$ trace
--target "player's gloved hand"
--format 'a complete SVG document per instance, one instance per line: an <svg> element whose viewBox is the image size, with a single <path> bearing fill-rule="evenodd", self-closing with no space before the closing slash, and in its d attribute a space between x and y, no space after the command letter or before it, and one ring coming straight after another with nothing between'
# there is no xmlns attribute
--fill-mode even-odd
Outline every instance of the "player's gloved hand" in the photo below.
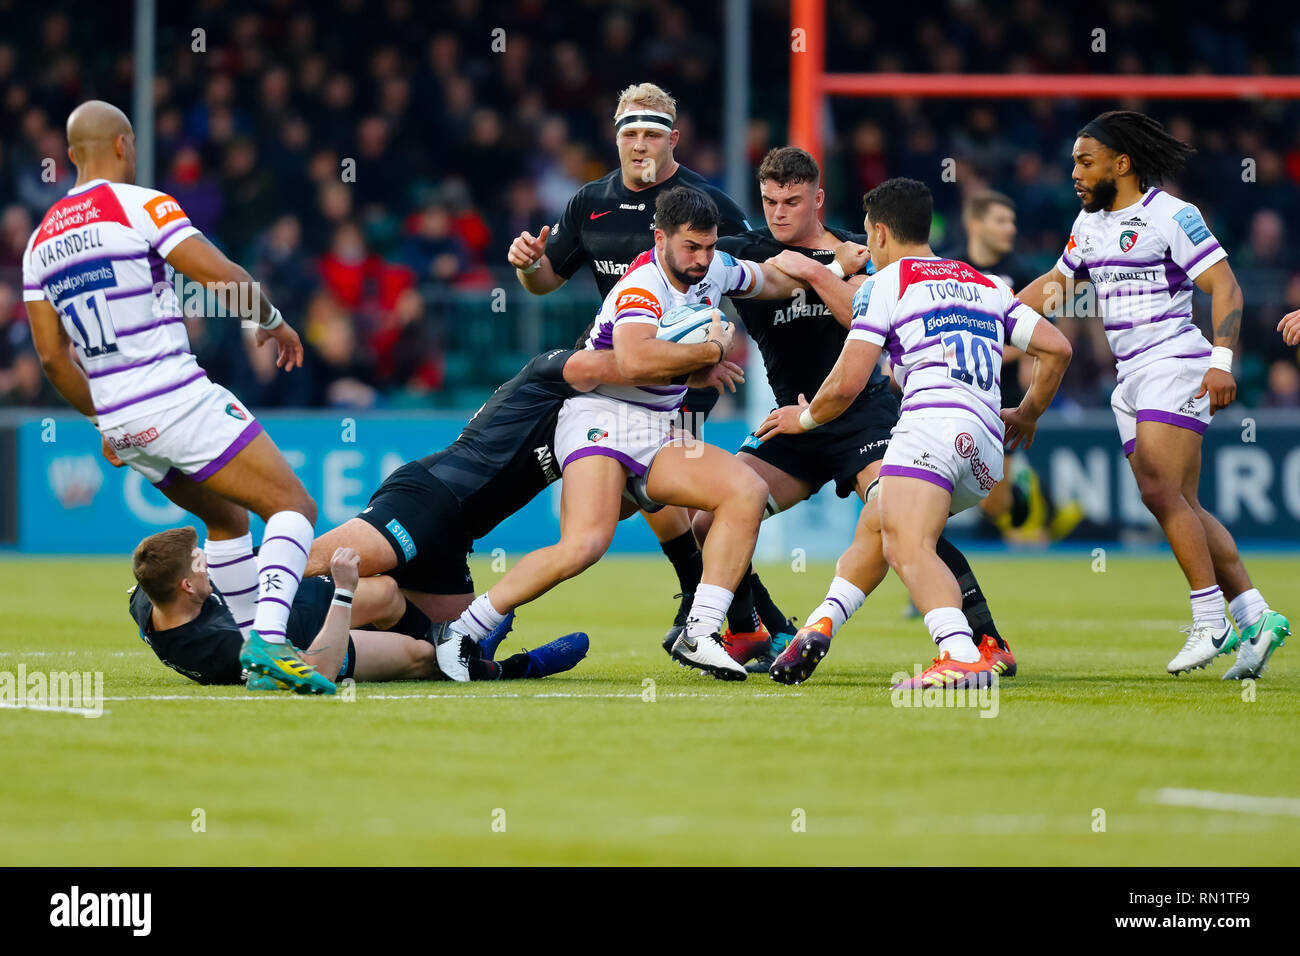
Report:
<svg viewBox="0 0 1300 956"><path fill-rule="evenodd" d="M546 242L551 230L550 224L543 227L539 235L535 238L526 230L513 240L507 255L508 262L517 269L527 269L540 259L545 252Z"/></svg>
<svg viewBox="0 0 1300 956"><path fill-rule="evenodd" d="M846 241L839 244L835 249L835 260L842 268L845 276L851 276L860 271L870 259L870 252L868 247L851 241Z"/></svg>
<svg viewBox="0 0 1300 956"><path fill-rule="evenodd" d="M330 565L330 572L336 588L340 588L354 593L359 583L359 571L360 557L358 552L351 548L345 547L339 547L333 554Z"/></svg>
<svg viewBox="0 0 1300 956"><path fill-rule="evenodd" d="M1300 345L1300 309L1288 314L1279 322L1277 329L1283 333L1284 343L1289 346Z"/></svg>
<svg viewBox="0 0 1300 956"><path fill-rule="evenodd" d="M1210 396L1210 413L1214 414L1231 403L1235 399L1236 391L1236 382L1231 373L1216 368L1212 368L1207 371L1200 389L1194 397L1198 399L1208 392Z"/></svg>
<svg viewBox="0 0 1300 956"><path fill-rule="evenodd" d="M705 342L717 342L721 344L723 350L718 362L721 362L730 351L733 345L735 332L735 326L732 322L724 324L723 315L720 309L714 309L707 337Z"/></svg>
<svg viewBox="0 0 1300 956"><path fill-rule="evenodd" d="M1005 408L1001 410L1001 418L1005 426L1004 447L1005 451L1013 451L1020 447L1027 449L1032 445L1036 432L1037 418L1018 407L1014 409Z"/></svg>
<svg viewBox="0 0 1300 956"><path fill-rule="evenodd" d="M809 403L803 394L800 394L798 404L776 408L753 433L761 443L778 434L801 434L807 430L801 420L802 413L809 407Z"/></svg>
<svg viewBox="0 0 1300 956"><path fill-rule="evenodd" d="M124 462L119 457L109 442L106 436L101 436L102 453L104 458L115 468L119 468L124 466Z"/></svg>
<svg viewBox="0 0 1300 956"><path fill-rule="evenodd" d="M303 366L303 347L298 333L287 322L283 322L273 330L258 329L256 336L256 343L259 348L271 339L276 342L277 354L276 365L286 371Z"/></svg>
<svg viewBox="0 0 1300 956"><path fill-rule="evenodd" d="M745 380L742 367L730 361L722 361L715 365L695 371L687 378L686 385L690 388L701 388L714 387L721 395L726 388L735 393L737 384L743 384Z"/></svg>

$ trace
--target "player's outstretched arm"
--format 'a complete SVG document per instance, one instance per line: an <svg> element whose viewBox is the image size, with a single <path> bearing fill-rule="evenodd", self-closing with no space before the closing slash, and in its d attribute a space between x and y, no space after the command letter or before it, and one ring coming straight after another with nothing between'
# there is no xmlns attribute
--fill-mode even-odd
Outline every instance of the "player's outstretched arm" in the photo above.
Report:
<svg viewBox="0 0 1300 956"><path fill-rule="evenodd" d="M227 314L258 320L260 325L257 335L258 346L272 339L277 343L277 365L287 371L302 365L303 349L299 336L282 318L265 293L246 270L231 260L202 236L194 235L180 242L167 258L167 262L187 277L202 284L222 301Z"/></svg>
<svg viewBox="0 0 1300 956"><path fill-rule="evenodd" d="M1277 326L1277 330L1283 333L1284 344L1293 347L1300 344L1300 309L1284 316Z"/></svg>
<svg viewBox="0 0 1300 956"><path fill-rule="evenodd" d="M508 251L507 261L516 268L517 279L527 291L539 295L547 294L563 285L566 280L555 272L550 259L545 253L547 239L552 227L548 225L543 227L536 238L526 230L514 239Z"/></svg>
<svg viewBox="0 0 1300 956"><path fill-rule="evenodd" d="M761 276L758 289L744 293L742 297L761 299L787 299L794 295L798 289L807 289L807 284L804 280L794 277L777 266L772 258L763 262L748 261L749 265Z"/></svg>
<svg viewBox="0 0 1300 956"><path fill-rule="evenodd" d="M828 267L817 262L811 258L793 250L785 250L769 261L782 271L798 278L817 294L831 311L837 322L847 329L851 327L853 298L861 281L847 281L836 274Z"/></svg>
<svg viewBox="0 0 1300 956"><path fill-rule="evenodd" d="M1227 260L1221 260L1203 272L1195 281L1198 288L1212 296L1211 312L1214 335L1211 364L1195 397L1199 398L1208 392L1210 396L1210 410L1213 414L1230 404L1236 397L1236 383L1231 370L1234 351L1240 328L1243 309L1243 294Z"/></svg>
<svg viewBox="0 0 1300 956"><path fill-rule="evenodd" d="M841 415L858 396L869 380L881 354L881 346L859 339L848 339L835 365L810 404L801 394L799 404L780 408L772 412L755 432L757 439L764 441L776 434L799 434L828 423Z"/></svg>
<svg viewBox="0 0 1300 956"><path fill-rule="evenodd" d="M38 300L25 302L31 328L33 341L44 372L59 393L84 416L93 420L96 416L86 373L71 355L71 340L62 325L57 312L48 301Z"/></svg>
<svg viewBox="0 0 1300 956"><path fill-rule="evenodd" d="M1054 267L1014 294L1017 299L1041 315L1050 315L1057 311L1064 302L1067 286L1067 278Z"/></svg>
<svg viewBox="0 0 1300 956"><path fill-rule="evenodd" d="M307 650L303 652L303 659L314 666L319 673L333 679L341 670L347 650L352 614L352 604L359 581L360 555L352 548L338 548L331 559L330 571L335 587L334 597L322 627Z"/></svg>
<svg viewBox="0 0 1300 956"><path fill-rule="evenodd" d="M1051 404L1058 390L1072 355L1071 345L1063 333L1048 321L1040 319L1034 326L1025 351L1035 359L1031 383L1020 405L1015 409L1003 409L1001 415L1005 428L1005 446L1007 450L1014 450L1022 445L1027 448L1032 445L1038 420Z"/></svg>

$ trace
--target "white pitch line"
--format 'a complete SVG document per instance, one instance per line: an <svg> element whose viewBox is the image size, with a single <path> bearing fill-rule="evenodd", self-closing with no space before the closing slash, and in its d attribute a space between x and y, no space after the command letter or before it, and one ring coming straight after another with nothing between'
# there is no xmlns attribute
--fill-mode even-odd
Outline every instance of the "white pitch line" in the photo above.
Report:
<svg viewBox="0 0 1300 956"><path fill-rule="evenodd" d="M508 693L474 694L373 694L357 695L355 700L452 700L463 701L500 699L643 699L641 693L609 694L557 693L532 694ZM148 701L249 701L272 700L306 700L314 696L275 692L271 693L252 692L238 695L162 695L106 696L103 700L115 702ZM746 699L719 694L693 693L668 693L658 692L655 698L701 698L734 701ZM759 692L748 696L766 698L803 697L803 692L782 693Z"/></svg>
<svg viewBox="0 0 1300 956"><path fill-rule="evenodd" d="M88 708L67 707L58 705L41 705L19 704L11 702L0 702L0 709L39 711L46 711L73 714L84 716L89 715L100 715L112 713L108 710L99 710Z"/></svg>
<svg viewBox="0 0 1300 956"><path fill-rule="evenodd" d="M1165 805L1256 814L1291 816L1300 817L1300 799L1284 797L1265 797L1181 788L1162 788L1154 794L1154 802Z"/></svg>

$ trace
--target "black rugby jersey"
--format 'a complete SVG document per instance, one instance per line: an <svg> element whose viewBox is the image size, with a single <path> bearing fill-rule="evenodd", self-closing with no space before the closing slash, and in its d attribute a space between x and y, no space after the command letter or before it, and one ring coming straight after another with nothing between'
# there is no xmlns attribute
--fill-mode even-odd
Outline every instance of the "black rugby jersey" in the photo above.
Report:
<svg viewBox="0 0 1300 956"><path fill-rule="evenodd" d="M759 347L772 390L781 405L795 405L801 392L810 402L834 366L844 346L848 333L814 291L806 290L801 306L798 296L783 300L732 299L747 332ZM773 238L768 228L718 240L718 249L737 257L761 262L791 248L827 266L834 260L834 251L786 245ZM863 392L843 415L848 416L866 397L871 388L888 380L877 366ZM832 228L827 228L838 240L867 244L867 236Z"/></svg>
<svg viewBox="0 0 1300 956"><path fill-rule="evenodd" d="M680 186L695 188L709 195L717 205L720 213L719 236L735 235L750 228L743 213L729 196L690 169L680 165L671 177L645 189L634 192L623 183L621 169L616 169L600 179L584 185L570 200L548 238L546 253L555 272L568 280L586 263L590 265L602 300L622 277L634 259L653 245L655 202L662 191Z"/></svg>
<svg viewBox="0 0 1300 956"><path fill-rule="evenodd" d="M565 381L562 369L576 351L562 348L535 356L517 375L499 387L473 417L452 445L418 461L458 499L464 529L472 541L481 537L523 507L562 473L553 451L557 418L564 400L582 394Z"/></svg>

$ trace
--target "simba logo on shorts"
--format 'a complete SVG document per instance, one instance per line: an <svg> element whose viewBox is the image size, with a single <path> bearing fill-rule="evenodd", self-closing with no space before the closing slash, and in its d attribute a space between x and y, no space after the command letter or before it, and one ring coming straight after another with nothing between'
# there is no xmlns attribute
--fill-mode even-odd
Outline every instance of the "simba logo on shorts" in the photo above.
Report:
<svg viewBox="0 0 1300 956"><path fill-rule="evenodd" d="M1119 238L1119 247L1121 251L1126 253L1131 250L1138 240L1138 234L1135 230L1127 229L1122 232Z"/></svg>
<svg viewBox="0 0 1300 956"><path fill-rule="evenodd" d="M627 310L644 310L652 313L657 318L661 318L663 313L662 307L655 295L647 290L633 287L623 290L619 295L615 304L615 312L617 313Z"/></svg>
<svg viewBox="0 0 1300 956"><path fill-rule="evenodd" d="M975 454L976 446L974 439L969 433L963 432L957 435L954 441L954 445L957 452L962 458L970 458Z"/></svg>
<svg viewBox="0 0 1300 956"><path fill-rule="evenodd" d="M397 541L402 550L406 560L410 561L417 554L417 549L410 535L397 519L393 519L384 526Z"/></svg>
<svg viewBox="0 0 1300 956"><path fill-rule="evenodd" d="M168 195L162 195L150 200L144 204L144 208L149 214L153 222L160 228L169 223L187 218L179 204L174 198Z"/></svg>
<svg viewBox="0 0 1300 956"><path fill-rule="evenodd" d="M225 408L225 412L232 417L242 421L247 420L246 413L235 404L233 403L228 403Z"/></svg>
<svg viewBox="0 0 1300 956"><path fill-rule="evenodd" d="M597 428L591 428L587 434L587 441L594 443L597 443L608 437L609 433L607 431Z"/></svg>

